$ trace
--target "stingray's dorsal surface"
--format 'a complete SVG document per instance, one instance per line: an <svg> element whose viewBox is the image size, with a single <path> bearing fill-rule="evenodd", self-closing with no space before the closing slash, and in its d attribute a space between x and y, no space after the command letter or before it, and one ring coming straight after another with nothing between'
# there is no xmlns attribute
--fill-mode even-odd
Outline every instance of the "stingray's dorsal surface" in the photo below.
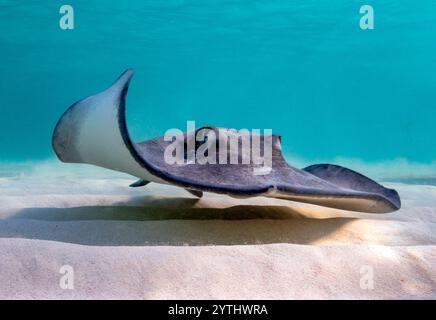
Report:
<svg viewBox="0 0 436 320"><path fill-rule="evenodd" d="M130 174L140 179L131 186L140 187L152 182L175 185L184 188L200 198L204 191L220 193L238 197L264 196L292 200L335 208L365 212L382 213L398 210L401 205L399 196L395 190L389 189L354 171L340 166L324 164L311 166L301 170L291 166L285 161L281 151L281 140L279 136L272 136L272 162L269 174L252 174L260 166L255 162L231 164L204 164L194 163L168 164L164 157L164 151L172 142L160 137L136 143L131 140L127 127L125 115L126 97L133 70L128 70L120 76L116 82L105 91L77 102L66 111L59 121L54 131L52 145L56 154L62 162L86 163ZM213 127L205 127L198 130L213 130L217 136L234 134L229 129ZM237 149L243 152L253 152L242 145ZM253 134L249 133L249 139L254 139ZM187 140L187 132L183 135Z"/></svg>

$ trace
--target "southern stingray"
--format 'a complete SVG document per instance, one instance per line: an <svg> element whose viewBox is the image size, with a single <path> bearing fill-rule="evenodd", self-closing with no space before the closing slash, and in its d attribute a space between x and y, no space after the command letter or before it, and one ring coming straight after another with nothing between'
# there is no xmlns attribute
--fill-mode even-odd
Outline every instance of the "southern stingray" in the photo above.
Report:
<svg viewBox="0 0 436 320"><path fill-rule="evenodd" d="M53 136L52 145L57 156L63 162L92 164L132 175L140 179L130 186L136 187L143 186L151 182L174 185L184 188L196 196L201 197L204 191L225 194L235 197L246 197L261 196L284 199L335 208L362 212L385 213L397 210L401 207L399 195L395 190L386 188L365 176L347 168L331 164L317 164L301 169L290 166L283 157L281 149L281 136L272 135L271 170L266 174L253 174L259 165L253 161L246 163L209 163L203 164L186 162L169 164L164 158L165 151L172 142L160 137L136 143L131 140L127 127L125 114L127 90L134 71L128 69L107 90L79 101L72 105L63 115L57 124ZM232 130L214 127L205 127L198 130L212 131L218 136L236 134ZM242 154L251 152L246 145L240 144L236 150ZM183 134L186 143L189 132ZM253 134L249 133L249 138L253 139ZM261 139L266 139L262 134Z"/></svg>

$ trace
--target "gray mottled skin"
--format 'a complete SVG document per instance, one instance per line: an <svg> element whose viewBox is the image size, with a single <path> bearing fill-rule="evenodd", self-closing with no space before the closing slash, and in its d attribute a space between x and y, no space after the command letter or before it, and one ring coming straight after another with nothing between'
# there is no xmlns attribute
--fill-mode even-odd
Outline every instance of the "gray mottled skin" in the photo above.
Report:
<svg viewBox="0 0 436 320"><path fill-rule="evenodd" d="M335 165L327 164L314 165L301 170L290 166L283 157L281 149L281 138L273 135L272 171L265 175L253 175L253 169L256 165L251 162L247 164L223 164L182 164L178 165L165 163L163 155L164 150L172 142L164 141L163 136L136 144L136 149L143 159L168 179L178 185L194 189L228 194L236 196L250 196L261 195L272 190L278 190L284 193L303 195L315 198L320 197L325 197L374 199L374 201L380 201L388 209L380 209L380 211L386 212L398 210L401 205L399 197L395 190L389 189L362 175L349 169ZM228 130L222 128L206 127L217 132L221 130ZM346 208L339 203L336 208ZM377 212L378 208L367 211ZM238 145L242 149L242 142ZM366 211L363 207L360 211Z"/></svg>
<svg viewBox="0 0 436 320"><path fill-rule="evenodd" d="M226 194L236 197L266 196L287 199L342 209L366 212L383 213L398 210L401 206L399 195L395 190L386 188L372 180L352 170L335 165L327 164L319 164L300 169L290 166L282 155L280 136L272 135L272 168L270 174L260 175L255 175L253 169L261 167L251 161L247 164L242 164L240 156L243 152L249 152L239 136L239 150L231 151L228 147L228 152L236 152L239 156L239 164L169 164L165 161L164 154L166 148L171 142L165 141L163 136L138 143L134 143L130 138L125 120L125 103L128 85L131 77L123 77L126 73L121 76L119 96L115 97L112 105L118 105L117 121L120 125L112 130L118 130L124 139L123 143L129 152L124 156L131 158L145 170L152 175L151 180L175 185L183 188L200 198L204 191ZM56 127L53 139L53 147L58 157L65 162L84 162L79 151L80 145L74 144L75 134L80 133L81 121L86 118L89 100L85 99L69 108L64 114ZM227 135L237 134L228 129L213 127L207 127L203 129L212 130L216 133L218 147L221 142L218 138L220 133ZM137 187L145 185L149 182L142 179L130 186ZM105 91L93 99L101 99L111 97ZM187 134L184 134L185 141L179 142L186 144ZM249 138L253 139L253 135L249 132ZM261 135L261 147L264 139Z"/></svg>

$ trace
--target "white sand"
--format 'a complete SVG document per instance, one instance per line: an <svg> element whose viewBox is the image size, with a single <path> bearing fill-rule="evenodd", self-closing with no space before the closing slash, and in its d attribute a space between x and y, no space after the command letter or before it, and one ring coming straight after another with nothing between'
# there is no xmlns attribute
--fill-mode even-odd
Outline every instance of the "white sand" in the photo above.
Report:
<svg viewBox="0 0 436 320"><path fill-rule="evenodd" d="M135 178L93 168L49 164L30 169L12 167L1 170L0 181L0 298L62 298L185 299L192 298L233 299L276 298L281 299L328 298L375 299L388 298L436 298L436 187L400 184L389 184L399 190L404 207L396 213L378 215L347 212L285 201L260 198L240 200L208 193L199 201L181 189L153 184L143 188L132 189L127 187ZM59 282L62 276L59 271L64 264L74 268L74 290L61 289ZM369 277L368 270L373 270L373 289L361 287L361 282Z"/></svg>

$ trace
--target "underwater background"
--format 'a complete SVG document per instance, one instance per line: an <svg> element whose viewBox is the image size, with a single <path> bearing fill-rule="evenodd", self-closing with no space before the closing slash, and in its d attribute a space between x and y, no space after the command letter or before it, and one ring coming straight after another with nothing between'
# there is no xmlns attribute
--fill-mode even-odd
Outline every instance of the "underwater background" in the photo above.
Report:
<svg viewBox="0 0 436 320"><path fill-rule="evenodd" d="M436 127L435 123L436 93L436 2L428 0L412 1L361 1L263 0L253 1L219 0L69 1L22 1L0 0L0 160L6 173L7 164L55 160L50 141L53 128L64 111L74 102L105 89L129 66L135 70L127 99L127 118L131 135L137 140L163 135L168 128L186 129L186 121L195 120L197 127L211 125L240 129L272 129L273 133L282 135L283 151L293 165L327 161L342 164L352 163L354 169L391 179L436 183ZM59 9L64 3L74 7L74 30L62 30L59 26ZM366 4L374 6L375 27L372 31L359 28L360 7Z"/></svg>

